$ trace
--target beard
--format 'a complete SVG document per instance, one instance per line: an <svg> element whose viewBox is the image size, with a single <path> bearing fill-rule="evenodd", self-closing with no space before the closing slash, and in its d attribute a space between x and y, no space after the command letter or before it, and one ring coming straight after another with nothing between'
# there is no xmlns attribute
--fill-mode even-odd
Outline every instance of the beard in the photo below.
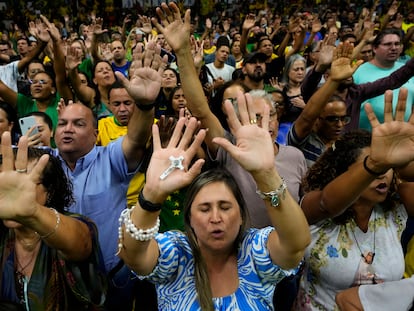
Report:
<svg viewBox="0 0 414 311"><path fill-rule="evenodd" d="M260 67L259 69L255 69L253 73L248 73L246 74L249 78L250 79L255 82L261 82L263 79L264 81L265 73Z"/></svg>

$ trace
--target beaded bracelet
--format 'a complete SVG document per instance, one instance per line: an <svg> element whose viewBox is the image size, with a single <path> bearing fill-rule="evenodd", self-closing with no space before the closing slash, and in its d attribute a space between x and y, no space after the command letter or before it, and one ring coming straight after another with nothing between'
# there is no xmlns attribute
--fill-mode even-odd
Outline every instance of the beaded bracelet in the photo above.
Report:
<svg viewBox="0 0 414 311"><path fill-rule="evenodd" d="M59 226L60 222L60 216L59 212L55 209L53 208L49 208L55 213L56 217L56 223L54 229L50 232L44 235L39 235L36 231L36 235L37 233L41 239L45 239L49 237L55 233L56 233L57 230Z"/></svg>
<svg viewBox="0 0 414 311"><path fill-rule="evenodd" d="M160 224L160 220L158 216L155 226L151 228L147 229L138 229L134 224L131 219L131 214L135 206L131 208L127 208L123 210L119 218L119 223L118 236L119 242L117 255L123 247L122 240L123 242L123 230L122 225L125 224L125 231L129 233L132 238L138 241L148 241L155 237L159 230Z"/></svg>

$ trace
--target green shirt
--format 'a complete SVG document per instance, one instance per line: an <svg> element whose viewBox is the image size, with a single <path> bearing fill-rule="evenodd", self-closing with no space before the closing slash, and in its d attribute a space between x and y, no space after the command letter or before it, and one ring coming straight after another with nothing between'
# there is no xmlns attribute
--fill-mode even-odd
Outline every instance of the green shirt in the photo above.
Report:
<svg viewBox="0 0 414 311"><path fill-rule="evenodd" d="M35 100L24 95L18 92L17 103L17 112L19 117L23 117L32 112L39 111L37 104ZM51 101L50 105L46 109L45 113L51 118L53 126L53 132L56 129L58 120L58 113L57 109L60 98L60 96L57 92L55 96ZM53 138L51 140L52 147L55 147L55 144Z"/></svg>
<svg viewBox="0 0 414 311"><path fill-rule="evenodd" d="M186 190L187 189L181 189L169 195L165 202L164 201L160 215L160 232L163 232L171 230L177 230L184 231L184 221L183 206L183 202Z"/></svg>

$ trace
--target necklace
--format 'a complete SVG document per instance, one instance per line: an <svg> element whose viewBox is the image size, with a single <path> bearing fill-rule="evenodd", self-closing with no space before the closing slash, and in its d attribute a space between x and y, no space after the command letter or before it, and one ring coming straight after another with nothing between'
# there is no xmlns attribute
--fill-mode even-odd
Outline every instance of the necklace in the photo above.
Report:
<svg viewBox="0 0 414 311"><path fill-rule="evenodd" d="M36 250L33 250L30 258L26 264L24 266L20 263L16 250L15 251L15 255L16 265L16 272L17 272L24 275L24 271L33 261L36 256L37 253Z"/></svg>
<svg viewBox="0 0 414 311"><path fill-rule="evenodd" d="M36 233L34 240L33 238L30 242L26 242L26 240L24 239L19 239L19 241L23 246L28 247L36 245L40 240L41 239L39 235L37 234Z"/></svg>
<svg viewBox="0 0 414 311"><path fill-rule="evenodd" d="M15 270L15 281L16 293L20 300L22 304L26 303L26 296L27 284L30 278L30 276L28 276L24 273L25 269L29 267L29 266L33 261L36 256L37 252L36 249L33 250L30 258L27 263L23 266L20 262L17 255L16 248L14 252L15 257L15 261L16 265Z"/></svg>
<svg viewBox="0 0 414 311"><path fill-rule="evenodd" d="M365 262L366 263L370 265L373 263L375 257L376 241L376 213L374 210L374 216L373 233L374 231L373 238L373 250L368 252L365 255L362 251L358 241L356 238L355 234L353 229L351 229L352 234L360 253ZM356 222L354 221L356 226L357 226Z"/></svg>

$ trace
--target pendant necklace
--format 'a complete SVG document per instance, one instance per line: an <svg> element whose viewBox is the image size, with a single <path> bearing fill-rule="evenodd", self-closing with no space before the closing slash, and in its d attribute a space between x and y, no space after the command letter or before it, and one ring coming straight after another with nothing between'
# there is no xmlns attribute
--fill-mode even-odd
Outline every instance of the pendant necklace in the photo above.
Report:
<svg viewBox="0 0 414 311"><path fill-rule="evenodd" d="M25 289L29 280L30 277L25 274L24 271L33 261L36 256L37 252L35 248L35 250L33 250L32 255L28 262L23 266L21 264L18 258L16 250L15 251L15 264L16 262L15 271L15 283L17 296L19 297L21 303L26 303L25 294Z"/></svg>
<svg viewBox="0 0 414 311"><path fill-rule="evenodd" d="M373 234L373 250L368 252L365 256L361 249L361 248L358 241L356 237L353 229L351 229L351 231L357 246L362 258L364 259L365 263L369 264L370 266L373 262L375 257L376 241L376 213L374 210L374 215ZM354 221L356 225L357 226L356 222Z"/></svg>

